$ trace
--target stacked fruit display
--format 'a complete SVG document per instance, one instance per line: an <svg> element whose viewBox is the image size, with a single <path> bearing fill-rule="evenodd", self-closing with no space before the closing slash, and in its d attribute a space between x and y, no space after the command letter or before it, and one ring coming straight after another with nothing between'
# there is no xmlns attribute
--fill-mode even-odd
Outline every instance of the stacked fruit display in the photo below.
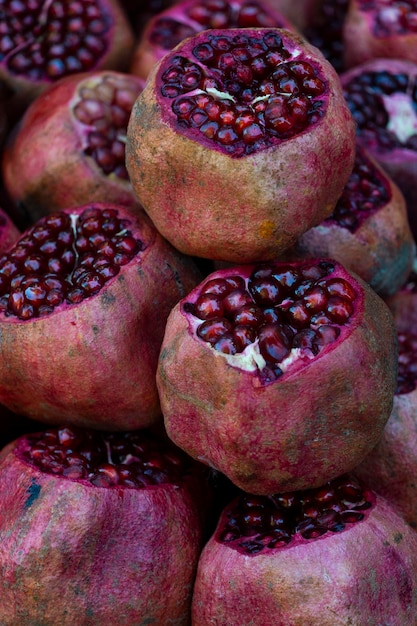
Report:
<svg viewBox="0 0 417 626"><path fill-rule="evenodd" d="M0 76L4 86L0 284L0 400L2 411L0 466L0 624L6 626L186 625L199 626L417 626L417 510L415 504L415 400L417 373L414 180L417 127L417 66L407 53L416 23L417 3L308 0L297 5L281 0L188 0L140 5L104 0L5 2L0 9ZM353 45L356 23L362 47ZM388 48L396 58L377 58Z"/></svg>

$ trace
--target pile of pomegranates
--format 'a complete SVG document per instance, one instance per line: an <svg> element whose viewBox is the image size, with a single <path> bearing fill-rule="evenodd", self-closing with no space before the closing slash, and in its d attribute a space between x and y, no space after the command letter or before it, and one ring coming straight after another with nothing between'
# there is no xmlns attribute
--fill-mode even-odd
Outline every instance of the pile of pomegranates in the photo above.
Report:
<svg viewBox="0 0 417 626"><path fill-rule="evenodd" d="M179 0L5 0L0 3L0 547L1 626L145 626L417 626L417 247L416 179L417 173L417 2L411 0Z"/></svg>

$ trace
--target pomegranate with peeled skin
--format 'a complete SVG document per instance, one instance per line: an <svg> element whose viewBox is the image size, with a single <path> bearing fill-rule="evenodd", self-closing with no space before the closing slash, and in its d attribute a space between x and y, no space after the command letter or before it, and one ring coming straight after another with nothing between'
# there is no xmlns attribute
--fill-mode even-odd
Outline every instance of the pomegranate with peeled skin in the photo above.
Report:
<svg viewBox="0 0 417 626"><path fill-rule="evenodd" d="M157 382L165 425L169 437L190 455L222 472L240 488L252 493L264 494L316 486L352 468L359 463L378 441L392 408L397 368L396 335L390 310L370 287L332 260L315 259L291 263L269 263L233 267L212 273L175 306L168 319L157 371Z"/></svg>
<svg viewBox="0 0 417 626"><path fill-rule="evenodd" d="M67 75L90 70L109 69L123 71L127 69L134 46L134 36L125 14L117 0L57 0L45 2L44 0L3 0L1 10L0 57L0 77L13 92L11 112L15 113L23 108L50 84Z"/></svg>
<svg viewBox="0 0 417 626"><path fill-rule="evenodd" d="M169 311L202 278L193 261L173 249L156 231L145 215L135 216L122 207L108 204L91 204L63 210L43 218L25 232L13 247L0 258L0 402L16 413L47 423L67 422L82 426L112 430L137 429L161 420L155 377L159 351Z"/></svg>
<svg viewBox="0 0 417 626"><path fill-rule="evenodd" d="M203 30L212 29L248 28L267 27L294 29L291 23L280 13L271 8L269 4L263 0L182 0L173 5L150 20L141 36L133 54L130 69L132 73L146 79L154 65L166 54L183 40Z"/></svg>
<svg viewBox="0 0 417 626"><path fill-rule="evenodd" d="M331 257L338 261L357 274L371 286L379 295L388 296L396 292L405 282L411 270L415 253L415 241L409 225L405 200L403 195L395 184L365 149L358 146L353 171L333 213L317 226L309 230L299 238L293 252L300 256Z"/></svg>
<svg viewBox="0 0 417 626"><path fill-rule="evenodd" d="M190 622L191 593L202 542L205 504L202 499L206 489L204 474L173 446L155 438L144 431L115 434L62 427L24 436L5 448L0 456L0 562L2 602L0 608L1 626L32 626L36 623L45 626L93 626L107 623L122 626L148 624L189 626Z"/></svg>
<svg viewBox="0 0 417 626"><path fill-rule="evenodd" d="M417 175L417 115L416 111L417 95L417 64L410 61L387 59L377 59L357 66L343 73L341 77L345 97L356 124L358 142L365 147L395 181L406 198L410 225L416 238L417 232L417 215L416 211L417 195L415 182Z"/></svg>
<svg viewBox="0 0 417 626"><path fill-rule="evenodd" d="M417 610L417 535L398 515L385 500L349 476L342 476L315 489L260 497L242 494L225 509L214 534L206 544L200 557L194 589L192 609L193 626L266 626L334 626L338 624L358 626L415 626Z"/></svg>
<svg viewBox="0 0 417 626"><path fill-rule="evenodd" d="M106 202L129 206L136 211L141 210L131 188L125 165L125 147L127 126L132 107L144 84L142 80L131 75L103 70L98 72L81 73L60 80L46 90L31 104L9 140L3 154L3 177L5 186L11 198L18 206L23 204L32 222L59 209L82 205L88 202Z"/></svg>
<svg viewBox="0 0 417 626"><path fill-rule="evenodd" d="M346 67L353 67L370 60L383 58L404 59L417 62L417 0L349 0L349 7L343 29L344 62Z"/></svg>
<svg viewBox="0 0 417 626"><path fill-rule="evenodd" d="M355 151L355 128L340 88L339 79L335 71L319 52L298 35L282 29L225 29L204 31L178 45L155 66L133 108L128 128L126 149L127 169L138 199L162 235L182 252L200 257L237 263L271 259L294 243L297 237L331 213L352 170Z"/></svg>

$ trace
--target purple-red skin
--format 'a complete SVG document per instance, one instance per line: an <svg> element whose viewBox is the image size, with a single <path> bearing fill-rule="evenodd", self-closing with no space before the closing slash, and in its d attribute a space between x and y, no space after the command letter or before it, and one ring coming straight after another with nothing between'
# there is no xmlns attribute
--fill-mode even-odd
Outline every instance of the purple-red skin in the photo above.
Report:
<svg viewBox="0 0 417 626"><path fill-rule="evenodd" d="M19 449L25 445L25 437L5 447L0 456L0 562L2 602L0 608L0 622L5 626L28 626L37 623L47 626L90 626L109 623L125 626L148 623L190 625L191 592L202 541L202 516L196 495L202 492L202 484L197 475L184 480L182 484L166 483L142 489L96 487L85 481L77 481L43 472L18 457Z"/></svg>
<svg viewBox="0 0 417 626"><path fill-rule="evenodd" d="M145 243L145 248L96 294L75 305L62 304L50 315L23 321L13 316L0 315L0 329L2 358L0 365L0 402L16 413L46 423L59 424L66 422L80 426L111 430L131 430L152 425L161 419L159 400L155 379L158 357L168 315L172 307L196 285L202 277L193 262L176 251L159 235L145 215L130 216L132 234ZM81 213L86 207L66 210L72 214ZM106 208L116 208L122 216L123 208L106 204Z"/></svg>
<svg viewBox="0 0 417 626"><path fill-rule="evenodd" d="M270 624L277 626L332 626L337 623L344 624L375 626L414 626L417 612L417 535L382 497L372 496L373 506L366 514L365 519L338 533L329 532L314 540L300 539L292 545L249 556L217 540L221 520L215 533L206 544L200 557L194 590L192 614L194 626L240 626L244 623L259 626Z"/></svg>
<svg viewBox="0 0 417 626"><path fill-rule="evenodd" d="M168 319L157 371L157 382L165 425L169 437L190 455L222 472L238 487L250 493L268 494L317 486L355 467L376 444L390 415L396 385L397 359L396 333L389 309L370 287L338 266L336 275L346 276L357 291L354 316L347 330L343 328L339 339L325 348L321 354L305 365L298 362L273 383L263 385L255 373L230 364L225 356L197 337L192 327L191 314L184 312L183 303L196 300L205 281L174 307ZM206 280L217 276L250 275L252 266L241 266L214 272Z"/></svg>
<svg viewBox="0 0 417 626"><path fill-rule="evenodd" d="M21 237L21 232L15 224L7 213L0 207L0 254L6 251Z"/></svg>
<svg viewBox="0 0 417 626"><path fill-rule="evenodd" d="M129 207L136 212L142 211L129 182L112 174L107 176L92 157L84 154L84 149L91 127L81 123L74 115L73 109L80 100L79 92L81 88L95 87L104 77L127 78L126 74L104 70L73 75L62 79L49 87L33 101L10 136L3 151L2 164L3 180L9 196L16 205L23 204L33 223L44 215L61 209L85 204L89 202L107 202ZM130 79L139 94L145 82L132 75Z"/></svg>
<svg viewBox="0 0 417 626"><path fill-rule="evenodd" d="M126 162L131 182L138 199L162 235L184 253L211 259L238 263L272 259L292 245L300 234L318 223L331 213L352 170L355 152L355 128L340 87L339 77L320 52L297 34L279 30L289 50L303 50L302 58L310 60L315 67L321 67L328 80L327 109L321 120L297 135L274 146L237 159L217 145L192 134L186 135L177 130L175 119L160 95L161 76L173 56L181 52L189 56L196 43L205 38L205 33L186 39L154 66L145 87L133 108L127 133ZM209 31L214 34L236 33L261 35L274 29L225 29Z"/></svg>

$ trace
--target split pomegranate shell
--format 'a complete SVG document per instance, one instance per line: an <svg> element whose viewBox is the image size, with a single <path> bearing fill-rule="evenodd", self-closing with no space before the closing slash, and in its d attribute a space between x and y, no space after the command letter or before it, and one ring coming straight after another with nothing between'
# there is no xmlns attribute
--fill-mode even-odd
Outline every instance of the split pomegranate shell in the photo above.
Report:
<svg viewBox="0 0 417 626"><path fill-rule="evenodd" d="M414 626L417 607L417 535L385 500L354 480L343 476L314 490L262 497L243 494L226 508L213 535L206 544L199 560L192 605L193 626L230 626L275 624L281 626L332 626L336 623L358 625Z"/></svg>
<svg viewBox="0 0 417 626"><path fill-rule="evenodd" d="M2 167L4 184L11 199L18 207L23 205L32 224L42 216L63 208L82 205L88 202L105 202L128 206L137 211L141 210L132 190L125 166L125 146L127 126L132 107L144 84L140 78L123 73L104 70L73 75L58 81L36 98L10 136L3 154Z"/></svg>
<svg viewBox="0 0 417 626"><path fill-rule="evenodd" d="M61 427L23 436L2 450L0 461L0 564L2 596L0 620L3 625L28 626L36 622L45 626L90 626L107 623L129 626L147 623L189 625L190 619L191 591L202 543L207 490L204 473L171 445L155 438L145 431L118 434Z"/></svg>
<svg viewBox="0 0 417 626"><path fill-rule="evenodd" d="M281 14L277 12L264 0L182 0L156 15L150 20L141 35L133 53L130 68L131 73L146 79L155 64L166 54L183 40L203 30L225 28L253 28L266 27L283 28L294 30L292 24Z"/></svg>
<svg viewBox="0 0 417 626"><path fill-rule="evenodd" d="M187 293L202 277L193 262L176 251L158 234L145 215L135 216L122 207L92 203L81 207L63 210L43 218L25 232L15 246L0 258L1 291L0 303L1 366L0 401L12 411L42 422L59 424L66 422L82 426L112 430L137 429L161 420L155 377L159 351L168 314L176 302Z"/></svg>
<svg viewBox="0 0 417 626"><path fill-rule="evenodd" d="M396 382L397 360L396 334L389 308L368 285L332 260L315 259L295 262L237 266L212 273L175 306L168 318L157 371L157 382L167 435L191 456L222 472L239 488L255 494L265 494L317 486L356 466L377 443L391 411Z"/></svg>
<svg viewBox="0 0 417 626"><path fill-rule="evenodd" d="M237 263L271 259L294 243L297 237L331 213L352 170L355 150L355 129L340 88L340 81L335 71L319 52L299 36L283 29L225 29L205 31L185 40L156 64L133 108L127 132L126 163L131 182L139 201L163 236L182 252L200 257Z"/></svg>
<svg viewBox="0 0 417 626"><path fill-rule="evenodd" d="M10 110L15 119L27 105L49 85L59 79L70 74L93 70L108 69L122 71L127 70L134 45L134 35L125 13L117 0L56 0L46 3L41 0L4 0L2 8L2 32L0 36L0 76L11 90L13 95L10 101Z"/></svg>
<svg viewBox="0 0 417 626"><path fill-rule="evenodd" d="M319 224L300 236L294 248L294 253L300 256L327 257L333 258L358 275L382 296L390 296L399 290L405 282L411 270L415 254L415 241L409 225L406 203L403 195L399 188L366 150L358 145L354 168L333 213Z"/></svg>

